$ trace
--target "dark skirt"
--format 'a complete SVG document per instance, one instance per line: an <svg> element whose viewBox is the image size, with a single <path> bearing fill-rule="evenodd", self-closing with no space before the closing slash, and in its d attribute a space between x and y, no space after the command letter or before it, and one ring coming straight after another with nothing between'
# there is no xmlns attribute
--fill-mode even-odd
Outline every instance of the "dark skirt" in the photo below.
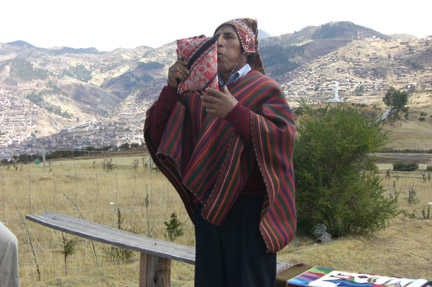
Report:
<svg viewBox="0 0 432 287"><path fill-rule="evenodd" d="M276 278L276 253L268 253L263 239L259 230L260 215L264 198L264 195L241 195L233 206L225 220L218 226L210 223L201 217L202 204L196 204L195 211L196 259L195 270L195 287L240 287L244 286L253 287L274 287Z"/></svg>

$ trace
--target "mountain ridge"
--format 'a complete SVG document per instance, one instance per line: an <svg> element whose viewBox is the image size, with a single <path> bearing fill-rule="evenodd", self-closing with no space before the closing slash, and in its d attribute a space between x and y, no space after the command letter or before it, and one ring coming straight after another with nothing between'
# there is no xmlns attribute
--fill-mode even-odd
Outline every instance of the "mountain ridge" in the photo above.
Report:
<svg viewBox="0 0 432 287"><path fill-rule="evenodd" d="M27 151L41 145L40 141L50 137L56 138L55 134L93 121L105 124L94 125L96 129L103 131L108 126L116 122L136 127L132 130L122 132L134 135L118 137L115 133L102 140L99 136L91 135L99 139L86 144L98 145L110 142L109 137L116 137L126 142L140 142L140 135L146 108L155 100L161 88L166 82L167 69L175 60L175 41L156 48L142 46L132 49L119 48L109 52L100 52L93 48L74 49L65 47L52 49L38 48L24 41L0 44L0 97L8 103L8 110L2 110L0 121L3 134L0 143L0 153L8 157L12 153ZM331 82L341 81L341 94L354 100L378 101L385 88L393 84L404 89L410 82L417 82L415 89L430 89L430 40L409 39L402 41L350 22L333 22L318 26L308 26L298 32L266 37L260 41L260 49L266 72L280 83L287 95L289 101L303 98L317 102L327 99L333 94ZM83 146L83 140L72 139L69 148L78 145ZM404 70L406 76L401 80L396 74L398 70ZM359 86L363 87L362 96L353 96L359 93ZM20 119L19 115L27 115L27 120Z"/></svg>

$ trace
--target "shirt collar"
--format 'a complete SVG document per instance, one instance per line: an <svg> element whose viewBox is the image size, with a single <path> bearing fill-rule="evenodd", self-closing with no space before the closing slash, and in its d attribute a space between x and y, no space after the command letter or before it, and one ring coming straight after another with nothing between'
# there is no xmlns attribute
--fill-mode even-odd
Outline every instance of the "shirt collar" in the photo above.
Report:
<svg viewBox="0 0 432 287"><path fill-rule="evenodd" d="M246 64L236 72L231 75L226 83L222 80L222 78L218 72L218 78L219 84L221 87L234 83L238 80L246 75L251 69L250 65L248 63Z"/></svg>

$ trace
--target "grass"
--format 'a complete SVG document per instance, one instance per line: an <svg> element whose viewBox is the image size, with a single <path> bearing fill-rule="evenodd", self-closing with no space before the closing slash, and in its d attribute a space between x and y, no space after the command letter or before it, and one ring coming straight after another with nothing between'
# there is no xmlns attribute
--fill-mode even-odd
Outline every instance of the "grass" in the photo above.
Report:
<svg viewBox="0 0 432 287"><path fill-rule="evenodd" d="M278 260L289 262L300 262L348 271L418 278L432 278L432 243L432 219L423 219L422 210L426 210L432 200L432 182L424 181L420 172L391 172L390 177L386 177L384 172L382 182L388 192L388 196L394 196L394 190L399 191L398 201L401 212L398 217L390 221L385 229L372 234L350 235L337 239L325 244L317 244L310 239L297 237L290 245L278 254ZM416 189L415 203L409 203L409 189Z"/></svg>
<svg viewBox="0 0 432 287"><path fill-rule="evenodd" d="M22 286L82 286L84 281L86 286L138 286L139 255L134 252L129 260L123 260L120 255L109 256L110 246L94 242L95 252L90 241L64 233L67 240L77 238L76 251L68 257L68 276L65 275L64 257L62 253L63 239L61 232L24 220L25 214L53 211L77 217L118 228L118 209L121 214L121 229L165 240L166 230L165 221L169 221L173 211L177 214L185 234L175 239L177 243L194 246L193 227L177 194L161 173L146 166L147 156L142 156L53 161L44 171L42 165L29 164L6 167L0 167L1 185L0 219L16 234L20 243L19 261ZM423 219L422 212L432 200L432 183L422 178L421 172L390 172L390 178L386 176L387 165L382 164L383 183L390 197L397 193L401 214L390 222L386 229L373 234L345 236L325 244L318 244L307 238L298 237L287 247L278 254L278 260L292 263L300 262L350 271L410 277L432 278L432 219ZM172 286L193 286L193 266L184 263L172 262ZM408 203L409 191L414 191L415 199ZM37 261L42 278L38 282ZM112 168L107 168L107 162L111 163ZM36 257L32 254L31 241Z"/></svg>
<svg viewBox="0 0 432 287"><path fill-rule="evenodd" d="M118 227L118 209L121 213L121 229L165 240L166 228L163 221L169 221L172 213L175 212L182 223L186 235L176 239L177 243L194 245L193 227L179 198L171 186L159 172L143 166L143 160L139 157L120 157L111 159L112 169L104 169L104 159L90 159L55 161L44 171L42 165L29 164L0 168L1 184L0 195L2 199L0 207L0 218L16 235L20 243L19 252L20 274L22 286L82 286L83 281L89 286L137 286L139 258L138 254L133 254L129 263L125 263L121 258L113 258L106 253L110 251L110 246L95 242L96 256L90 241L80 238L75 248L76 252L68 257L68 275L65 274L62 233L25 220L25 214L43 213L48 210L82 218L114 227ZM38 262L42 281L37 281L38 277L36 261ZM65 234L66 239L79 238L69 234ZM137 158L141 163L135 168L133 164ZM33 246L37 258L31 251L30 240ZM100 276L101 270L111 270L103 272L108 276ZM173 270L174 280L178 268ZM27 234L25 224L29 230Z"/></svg>
<svg viewBox="0 0 432 287"><path fill-rule="evenodd" d="M396 149L402 150L408 148L414 150L426 150L424 151L432 150L432 107L431 103L432 99L432 94L410 96L409 102L412 103L406 106L409 108L408 116L408 120L403 120L395 123L394 125L386 124L385 128L391 131L390 139L393 141L387 146ZM419 119L423 113L425 120L421 122ZM421 102L425 100L425 103Z"/></svg>

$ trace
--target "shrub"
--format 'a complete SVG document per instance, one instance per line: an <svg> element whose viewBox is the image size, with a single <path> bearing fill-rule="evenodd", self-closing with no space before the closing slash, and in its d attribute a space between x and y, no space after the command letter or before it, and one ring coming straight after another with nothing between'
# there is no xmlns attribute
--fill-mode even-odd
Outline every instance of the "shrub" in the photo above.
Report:
<svg viewBox="0 0 432 287"><path fill-rule="evenodd" d="M169 222L164 221L164 225L165 223L167 233L166 234L166 238L170 240L171 241L173 241L178 237L183 235L183 229L180 227L183 225L178 219L176 214L172 212L171 217Z"/></svg>
<svg viewBox="0 0 432 287"><path fill-rule="evenodd" d="M132 260L134 255L132 250L121 247L115 246L108 246L104 248L104 253L106 257L106 259L110 261L111 262L126 263L130 263Z"/></svg>
<svg viewBox="0 0 432 287"><path fill-rule="evenodd" d="M419 167L417 163L411 163L397 162L393 164L393 170L396 171L414 171L418 169Z"/></svg>
<svg viewBox="0 0 432 287"><path fill-rule="evenodd" d="M130 147L129 143L125 143L119 146L120 151L121 150L128 150Z"/></svg>
<svg viewBox="0 0 432 287"><path fill-rule="evenodd" d="M298 136L296 140L294 156L294 164L296 183L296 199L298 226L298 232L311 235L312 228L318 224L325 224L328 228L328 232L333 235L341 235L351 232L371 232L384 227L387 220L397 215L397 207L395 201L385 196L372 153L385 145L388 140L388 133L381 128L383 124L357 110L342 104L335 107L328 106L320 110L314 110L310 107L306 107L301 121L297 123Z"/></svg>
<svg viewBox="0 0 432 287"><path fill-rule="evenodd" d="M103 169L108 171L113 170L116 168L115 164L112 163L112 159L111 157L108 161L108 159L104 159L104 161L102 163Z"/></svg>
<svg viewBox="0 0 432 287"><path fill-rule="evenodd" d="M432 166L430 165L429 164L426 168L426 171L431 172L432 170Z"/></svg>
<svg viewBox="0 0 432 287"><path fill-rule="evenodd" d="M418 203L419 201L419 199L418 199L416 190L412 187L409 187L408 193L408 197L407 200L409 204L411 204Z"/></svg>

